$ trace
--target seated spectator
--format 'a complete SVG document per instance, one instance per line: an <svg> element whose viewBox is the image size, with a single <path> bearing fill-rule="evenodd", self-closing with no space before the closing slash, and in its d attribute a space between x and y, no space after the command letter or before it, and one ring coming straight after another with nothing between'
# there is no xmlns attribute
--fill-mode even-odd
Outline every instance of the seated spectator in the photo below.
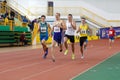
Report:
<svg viewBox="0 0 120 80"><path fill-rule="evenodd" d="M28 42L28 41L25 37L26 32L25 34L25 32L21 34L20 37L20 42L22 42L22 45L26 46Z"/></svg>
<svg viewBox="0 0 120 80"><path fill-rule="evenodd" d="M14 21L14 16L12 16L8 19Z"/></svg>
<svg viewBox="0 0 120 80"><path fill-rule="evenodd" d="M28 24L28 20L25 15L23 18L23 21L22 26L26 27Z"/></svg>
<svg viewBox="0 0 120 80"><path fill-rule="evenodd" d="M23 17L23 22L26 23L28 23L28 18L27 20L26 16Z"/></svg>
<svg viewBox="0 0 120 80"><path fill-rule="evenodd" d="M10 12L10 16L13 17L15 17L15 12L11 10Z"/></svg>
<svg viewBox="0 0 120 80"><path fill-rule="evenodd" d="M7 18L5 17L10 15L9 14L7 10L5 14L4 13L4 18Z"/></svg>
<svg viewBox="0 0 120 80"><path fill-rule="evenodd" d="M28 26L30 30L31 32L32 30L32 22L30 21L28 22Z"/></svg>

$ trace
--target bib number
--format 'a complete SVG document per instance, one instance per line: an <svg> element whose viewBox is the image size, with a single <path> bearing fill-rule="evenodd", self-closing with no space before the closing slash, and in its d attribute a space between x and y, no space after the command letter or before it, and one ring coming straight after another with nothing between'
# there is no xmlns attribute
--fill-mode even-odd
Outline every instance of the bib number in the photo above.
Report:
<svg viewBox="0 0 120 80"><path fill-rule="evenodd" d="M46 27L41 27L41 32L46 32Z"/></svg>
<svg viewBox="0 0 120 80"><path fill-rule="evenodd" d="M54 32L60 32L60 28L58 27L54 27Z"/></svg>
<svg viewBox="0 0 120 80"><path fill-rule="evenodd" d="M109 31L109 34L113 34L113 32L111 31Z"/></svg>
<svg viewBox="0 0 120 80"><path fill-rule="evenodd" d="M81 30L81 34L87 34L87 31L85 30Z"/></svg>

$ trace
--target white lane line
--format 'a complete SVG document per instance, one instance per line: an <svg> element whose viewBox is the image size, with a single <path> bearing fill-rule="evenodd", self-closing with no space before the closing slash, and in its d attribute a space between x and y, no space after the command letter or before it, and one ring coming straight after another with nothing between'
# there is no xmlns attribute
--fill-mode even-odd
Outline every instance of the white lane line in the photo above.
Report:
<svg viewBox="0 0 120 80"><path fill-rule="evenodd" d="M72 62L67 63L69 64L64 64L60 66L55 67L51 69L49 69L45 71L40 72L27 77L26 77L21 80L26 80L39 75L53 70L56 69L57 69L66 65L70 64ZM105 47L100 47L102 48L98 48L96 49L101 49Z"/></svg>
<svg viewBox="0 0 120 80"><path fill-rule="evenodd" d="M31 78L42 74L45 73L52 71L56 69L58 69L65 66L69 64L71 64L71 62L68 62L70 63L59 65L61 66L58 66L45 70L38 73L32 75L24 78L20 80L27 80L28 79L29 80Z"/></svg>

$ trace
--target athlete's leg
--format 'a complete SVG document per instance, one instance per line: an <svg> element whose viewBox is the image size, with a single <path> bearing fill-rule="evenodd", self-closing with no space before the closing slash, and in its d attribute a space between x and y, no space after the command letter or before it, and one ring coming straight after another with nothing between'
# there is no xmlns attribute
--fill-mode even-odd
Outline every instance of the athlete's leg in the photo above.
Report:
<svg viewBox="0 0 120 80"><path fill-rule="evenodd" d="M84 56L84 52L83 54L84 45L83 47L84 43L84 40L81 36L80 41L80 50L82 57L81 57L83 60Z"/></svg>
<svg viewBox="0 0 120 80"><path fill-rule="evenodd" d="M71 43L72 53L72 60L76 59L75 58L75 54L74 52L75 46L74 48L74 43Z"/></svg>
<svg viewBox="0 0 120 80"><path fill-rule="evenodd" d="M54 63L55 61L55 48L54 50L55 46L55 43L57 43L53 40L52 40L51 53L52 59Z"/></svg>
<svg viewBox="0 0 120 80"><path fill-rule="evenodd" d="M62 52L63 48L63 43L61 43L59 47L60 47L60 52Z"/></svg>
<svg viewBox="0 0 120 80"><path fill-rule="evenodd" d="M72 53L72 60L76 59L75 58L75 51L74 53L75 49L74 45L75 41L74 36L70 36L69 38L71 43Z"/></svg>
<svg viewBox="0 0 120 80"><path fill-rule="evenodd" d="M64 55L67 55L68 51L68 43L67 45L68 38L66 37L64 37L64 44L66 49Z"/></svg>
<svg viewBox="0 0 120 80"><path fill-rule="evenodd" d="M46 44L46 41L43 39L41 42L41 43L44 51L45 53L48 48Z"/></svg>
<svg viewBox="0 0 120 80"><path fill-rule="evenodd" d="M84 43L84 50L86 50L88 41L88 39L86 39Z"/></svg>

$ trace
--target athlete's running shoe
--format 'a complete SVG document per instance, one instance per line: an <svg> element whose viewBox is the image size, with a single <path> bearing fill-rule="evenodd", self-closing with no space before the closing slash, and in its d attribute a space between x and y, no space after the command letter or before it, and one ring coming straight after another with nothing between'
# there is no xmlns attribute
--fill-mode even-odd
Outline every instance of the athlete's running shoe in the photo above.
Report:
<svg viewBox="0 0 120 80"><path fill-rule="evenodd" d="M75 58L75 54L72 54L72 60L76 59Z"/></svg>
<svg viewBox="0 0 120 80"><path fill-rule="evenodd" d="M68 54L68 50L65 50L64 55L67 55Z"/></svg>
<svg viewBox="0 0 120 80"><path fill-rule="evenodd" d="M45 60L48 54L48 49L47 49L43 57Z"/></svg>

